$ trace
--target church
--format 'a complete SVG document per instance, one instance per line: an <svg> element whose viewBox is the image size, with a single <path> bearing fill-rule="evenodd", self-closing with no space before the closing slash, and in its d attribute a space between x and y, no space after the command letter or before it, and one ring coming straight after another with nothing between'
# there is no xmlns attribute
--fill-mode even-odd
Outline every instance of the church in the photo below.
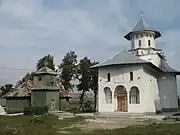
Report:
<svg viewBox="0 0 180 135"><path fill-rule="evenodd" d="M157 30L154 29L149 26L142 16L139 21L129 33L123 37L130 42L131 48L128 50L124 50L113 56L107 60L96 65L91 68L98 68L98 103L97 108L98 112L118 112L141 113L156 113L166 111L174 111L178 109L177 88L177 78L176 76L180 74L180 72L174 69L169 66L162 50L156 47L156 39L161 38L161 33Z"/></svg>

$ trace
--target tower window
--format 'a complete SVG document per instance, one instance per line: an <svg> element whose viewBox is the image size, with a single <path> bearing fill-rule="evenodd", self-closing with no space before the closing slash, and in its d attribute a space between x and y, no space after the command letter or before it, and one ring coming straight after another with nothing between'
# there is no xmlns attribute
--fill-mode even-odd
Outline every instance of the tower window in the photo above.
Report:
<svg viewBox="0 0 180 135"><path fill-rule="evenodd" d="M139 40L139 46L141 46L141 40Z"/></svg>
<svg viewBox="0 0 180 135"><path fill-rule="evenodd" d="M130 81L133 81L133 72L130 72Z"/></svg>
<svg viewBox="0 0 180 135"><path fill-rule="evenodd" d="M110 82L110 73L107 73L107 81Z"/></svg>
<svg viewBox="0 0 180 135"><path fill-rule="evenodd" d="M136 38L138 38L138 35L136 35Z"/></svg>
<svg viewBox="0 0 180 135"><path fill-rule="evenodd" d="M141 34L141 37L143 37L143 34Z"/></svg>
<svg viewBox="0 0 180 135"><path fill-rule="evenodd" d="M134 48L134 42L132 40L131 46L132 44L132 48Z"/></svg>
<svg viewBox="0 0 180 135"><path fill-rule="evenodd" d="M39 76L38 79L40 81L42 81L42 76Z"/></svg>
<svg viewBox="0 0 180 135"><path fill-rule="evenodd" d="M151 46L151 43L149 39L148 42L148 46Z"/></svg>
<svg viewBox="0 0 180 135"><path fill-rule="evenodd" d="M148 34L146 34L146 37L148 37Z"/></svg>

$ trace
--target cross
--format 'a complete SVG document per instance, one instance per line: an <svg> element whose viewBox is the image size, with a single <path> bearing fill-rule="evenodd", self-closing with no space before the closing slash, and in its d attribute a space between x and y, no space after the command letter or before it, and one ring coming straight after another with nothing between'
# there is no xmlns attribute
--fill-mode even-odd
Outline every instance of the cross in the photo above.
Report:
<svg viewBox="0 0 180 135"><path fill-rule="evenodd" d="M144 13L145 12L141 11L141 18L143 18Z"/></svg>

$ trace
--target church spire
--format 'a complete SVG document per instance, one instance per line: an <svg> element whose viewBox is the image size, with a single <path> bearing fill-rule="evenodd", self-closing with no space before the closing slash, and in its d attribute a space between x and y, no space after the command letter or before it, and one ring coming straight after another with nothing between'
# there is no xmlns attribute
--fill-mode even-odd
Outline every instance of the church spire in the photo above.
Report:
<svg viewBox="0 0 180 135"><path fill-rule="evenodd" d="M124 36L127 40L131 40L131 35L133 35L135 33L143 31L149 31L154 33L154 37L155 39L160 37L161 36L160 32L150 27L150 25L145 21L144 16L142 11L141 16L141 18L140 19L130 32Z"/></svg>
<svg viewBox="0 0 180 135"><path fill-rule="evenodd" d="M127 40L131 41L131 47L130 51L137 54L139 56L146 55L154 53L158 52L157 51L156 46L155 39L160 37L161 35L159 31L155 30L152 28L150 26L145 20L142 12L140 19L135 25L131 31L132 32L130 32L124 36Z"/></svg>

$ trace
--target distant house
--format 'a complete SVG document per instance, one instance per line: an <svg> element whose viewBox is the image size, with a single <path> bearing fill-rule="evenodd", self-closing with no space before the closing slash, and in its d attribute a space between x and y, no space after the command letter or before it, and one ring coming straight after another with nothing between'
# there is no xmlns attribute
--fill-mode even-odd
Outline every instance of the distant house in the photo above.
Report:
<svg viewBox="0 0 180 135"><path fill-rule="evenodd" d="M6 99L6 109L7 113L22 112L24 111L24 108L29 107L42 107L47 106L49 111L54 111L64 109L69 106L68 105L68 104L70 96L61 88L57 85L56 80L56 74L54 71L47 67L44 67L39 70L35 72L32 73L33 78L31 79L33 80L27 80L25 81L20 85L12 91L11 91L2 97ZM61 99L66 99L65 102L60 102L63 100Z"/></svg>
<svg viewBox="0 0 180 135"><path fill-rule="evenodd" d="M80 99L81 92L75 91L77 92L69 92L70 97L71 95L70 103L79 103ZM87 101L94 102L94 96L93 92L86 92L85 95L85 100Z"/></svg>

